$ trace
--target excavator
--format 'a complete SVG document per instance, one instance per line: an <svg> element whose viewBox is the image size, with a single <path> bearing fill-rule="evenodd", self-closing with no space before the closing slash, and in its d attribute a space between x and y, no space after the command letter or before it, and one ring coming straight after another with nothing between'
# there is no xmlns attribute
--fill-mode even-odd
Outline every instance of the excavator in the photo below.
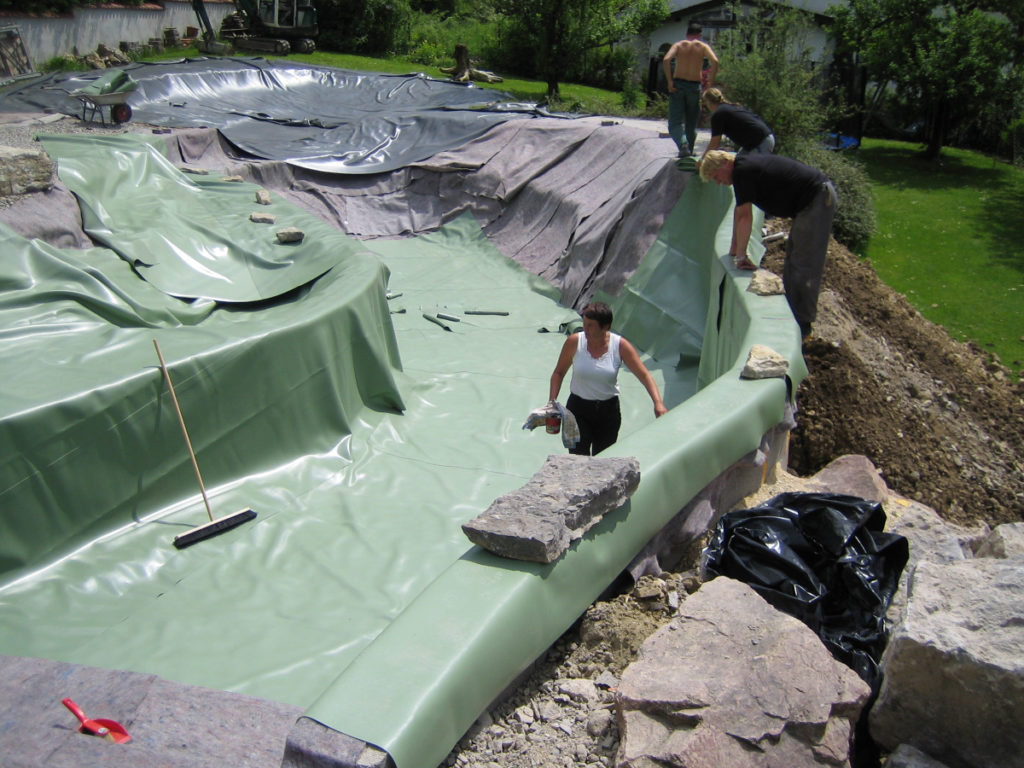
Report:
<svg viewBox="0 0 1024 768"><path fill-rule="evenodd" d="M220 36L225 42L219 42L205 8L204 0L191 0L202 32L202 38L196 41L197 48L203 52L218 54L230 52L231 44L240 49L286 55L291 52L310 53L315 50L318 33L317 13L312 0L234 0L236 12L226 17L221 25Z"/></svg>

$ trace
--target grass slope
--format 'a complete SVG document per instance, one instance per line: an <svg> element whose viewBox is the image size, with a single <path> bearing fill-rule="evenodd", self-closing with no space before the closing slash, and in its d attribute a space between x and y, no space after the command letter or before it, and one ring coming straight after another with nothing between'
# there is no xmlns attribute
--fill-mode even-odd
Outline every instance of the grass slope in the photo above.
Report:
<svg viewBox="0 0 1024 768"><path fill-rule="evenodd" d="M859 154L870 178L878 220L878 233L872 238L866 253L883 282L905 295L925 317L947 328L954 337L974 341L997 357L1019 377L1024 363L1024 170L975 152L945 148L939 161L925 160L918 144L865 138Z"/></svg>

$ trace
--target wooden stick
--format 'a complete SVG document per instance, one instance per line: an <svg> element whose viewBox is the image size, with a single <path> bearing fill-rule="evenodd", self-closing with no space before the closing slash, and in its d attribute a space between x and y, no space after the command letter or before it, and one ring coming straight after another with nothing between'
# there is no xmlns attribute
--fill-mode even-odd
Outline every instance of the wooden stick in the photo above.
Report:
<svg viewBox="0 0 1024 768"><path fill-rule="evenodd" d="M169 389L177 416L183 433L202 496L210 521L214 521L212 511L187 429L175 392L172 382L158 343L155 338L153 341L167 385Z"/></svg>

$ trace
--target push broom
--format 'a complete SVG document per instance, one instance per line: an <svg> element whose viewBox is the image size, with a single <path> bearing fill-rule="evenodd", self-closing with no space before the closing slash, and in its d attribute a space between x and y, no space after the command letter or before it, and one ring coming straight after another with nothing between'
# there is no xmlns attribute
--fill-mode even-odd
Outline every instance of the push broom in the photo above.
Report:
<svg viewBox="0 0 1024 768"><path fill-rule="evenodd" d="M181 549L235 527L256 517L256 512L248 508L220 518L214 519L209 500L186 426L167 367L156 339L153 341L160 364L188 450L208 516L210 521L187 532L176 536L173 541L175 547Z"/></svg>

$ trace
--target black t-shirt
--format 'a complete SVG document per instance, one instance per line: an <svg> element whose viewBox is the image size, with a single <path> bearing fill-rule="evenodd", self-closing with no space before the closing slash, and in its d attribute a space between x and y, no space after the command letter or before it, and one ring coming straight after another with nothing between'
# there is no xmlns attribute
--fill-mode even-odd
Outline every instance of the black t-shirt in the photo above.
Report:
<svg viewBox="0 0 1024 768"><path fill-rule="evenodd" d="M736 155L733 170L733 187L737 206L752 203L770 215L781 217L793 217L811 202L823 183L828 181L827 177L818 170L790 158L776 155Z"/></svg>
<svg viewBox="0 0 1024 768"><path fill-rule="evenodd" d="M753 148L760 144L771 132L767 125L759 116L742 106L722 103L712 112L710 123L712 137L716 136L725 135L740 148Z"/></svg>

